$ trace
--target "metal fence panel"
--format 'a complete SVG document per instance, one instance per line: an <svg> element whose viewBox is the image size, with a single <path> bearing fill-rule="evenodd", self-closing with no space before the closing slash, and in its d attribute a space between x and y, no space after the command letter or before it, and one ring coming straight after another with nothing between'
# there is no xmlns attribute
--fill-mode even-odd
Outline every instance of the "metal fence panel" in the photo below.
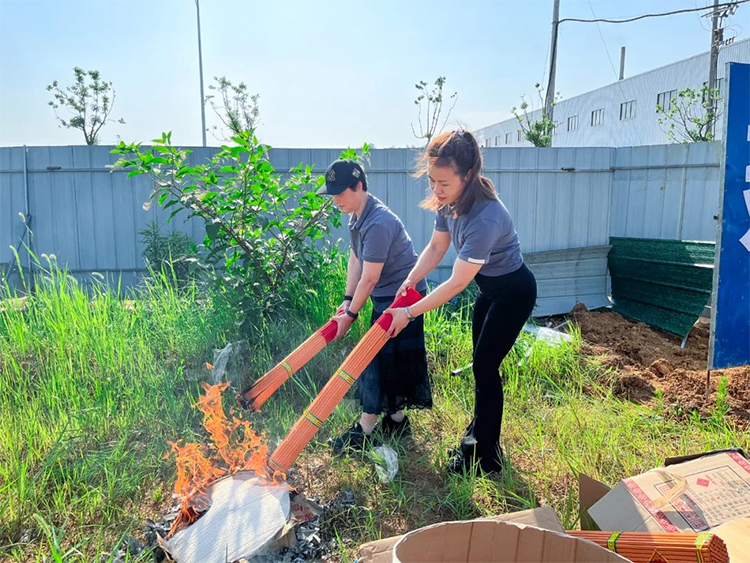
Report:
<svg viewBox="0 0 750 563"><path fill-rule="evenodd" d="M715 241L716 228L715 215L718 211L720 143L692 143L688 144L617 148L613 171L611 236L625 237Z"/></svg>
<svg viewBox="0 0 750 563"><path fill-rule="evenodd" d="M720 144L716 143L619 148L484 148L485 171L513 216L523 252L528 255L541 252L607 246L610 236L714 240L718 200ZM154 219L165 229L185 231L198 242L204 238L204 225L198 217L185 222L183 213L167 225L168 212L146 203L153 187L147 176L126 177L126 173L106 168L117 159L106 146L28 147L26 155L27 171L24 175L24 147L0 148L0 265L13 260L10 245L16 245L24 228L17 213L26 211L24 185L27 181L36 253L56 254L58 261L83 278L95 270L113 278L122 273L124 285L131 285L143 271L141 232ZM419 253L427 244L433 231L434 215L418 207L428 188L427 179L413 177L419 154L414 148L373 149L366 167L371 192L388 204L404 223ZM270 160L284 174L300 163L311 164L319 174L341 153L339 149L271 149ZM452 248L432 279L439 281L446 279L456 255ZM216 152L216 148L191 148L190 163L203 163ZM559 299L566 290L558 284L543 285L540 298ZM568 296L581 294L580 282L569 282ZM346 227L336 231L333 236L346 239Z"/></svg>

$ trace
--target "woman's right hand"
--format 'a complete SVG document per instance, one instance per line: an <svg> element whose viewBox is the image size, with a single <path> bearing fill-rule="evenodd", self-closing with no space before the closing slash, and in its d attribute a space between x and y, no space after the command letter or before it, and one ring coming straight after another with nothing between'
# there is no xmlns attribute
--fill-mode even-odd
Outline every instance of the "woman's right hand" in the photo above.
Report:
<svg viewBox="0 0 750 563"><path fill-rule="evenodd" d="M337 323L337 333L333 340L337 340L343 337L348 331L350 327L354 321L354 319L345 313L337 315L331 318L331 320Z"/></svg>
<svg viewBox="0 0 750 563"><path fill-rule="evenodd" d="M407 290L411 288L411 289L415 289L416 283L409 278L407 278L402 284L396 294L398 296L404 296L407 294Z"/></svg>

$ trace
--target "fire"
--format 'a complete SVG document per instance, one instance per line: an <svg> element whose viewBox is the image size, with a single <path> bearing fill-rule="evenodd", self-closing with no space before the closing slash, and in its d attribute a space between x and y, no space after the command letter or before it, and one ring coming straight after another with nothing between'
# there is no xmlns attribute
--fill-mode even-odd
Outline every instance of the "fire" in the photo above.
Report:
<svg viewBox="0 0 750 563"><path fill-rule="evenodd" d="M225 414L222 403L222 394L229 387L229 383L210 385L203 383L204 394L200 397L197 406L203 414L203 424L211 439L211 444L204 445L193 443L180 444L171 442L172 452L176 455L177 475L174 491L181 503L180 512L170 530L170 536L183 527L197 520L207 507L201 496L210 484L221 477L241 471L249 470L270 481L284 479L283 475L277 472L271 472L267 465L268 447L264 442L264 437L254 431L248 421L232 416L231 421Z"/></svg>

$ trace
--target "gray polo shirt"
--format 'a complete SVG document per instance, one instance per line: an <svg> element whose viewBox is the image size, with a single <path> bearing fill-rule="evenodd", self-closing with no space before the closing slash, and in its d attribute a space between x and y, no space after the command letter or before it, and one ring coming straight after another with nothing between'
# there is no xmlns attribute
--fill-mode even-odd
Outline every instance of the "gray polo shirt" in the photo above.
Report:
<svg viewBox="0 0 750 563"><path fill-rule="evenodd" d="M521 267L523 260L517 236L512 219L507 209L499 199L475 202L469 212L456 218L452 217L446 207L436 212L435 230L441 232L449 232L454 246L460 259L473 264L481 264L480 274L493 277L509 274Z"/></svg>
<svg viewBox="0 0 750 563"><path fill-rule="evenodd" d="M349 225L352 249L361 264L364 261L384 264L380 279L371 293L372 297L393 297L416 263L417 258L412 242L401 221L389 208L374 196L368 194L368 200L360 217L351 214ZM426 291L426 283L422 280L416 289L421 292Z"/></svg>

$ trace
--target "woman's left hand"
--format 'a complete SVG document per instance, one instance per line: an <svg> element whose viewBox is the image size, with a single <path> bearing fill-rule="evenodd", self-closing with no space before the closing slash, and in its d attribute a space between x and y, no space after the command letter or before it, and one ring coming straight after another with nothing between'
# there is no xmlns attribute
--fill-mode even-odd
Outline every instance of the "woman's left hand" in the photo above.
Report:
<svg viewBox="0 0 750 563"><path fill-rule="evenodd" d="M383 314L390 314L392 317L391 325L388 331L388 335L392 338L396 337L410 322L405 312L405 308L387 308Z"/></svg>

